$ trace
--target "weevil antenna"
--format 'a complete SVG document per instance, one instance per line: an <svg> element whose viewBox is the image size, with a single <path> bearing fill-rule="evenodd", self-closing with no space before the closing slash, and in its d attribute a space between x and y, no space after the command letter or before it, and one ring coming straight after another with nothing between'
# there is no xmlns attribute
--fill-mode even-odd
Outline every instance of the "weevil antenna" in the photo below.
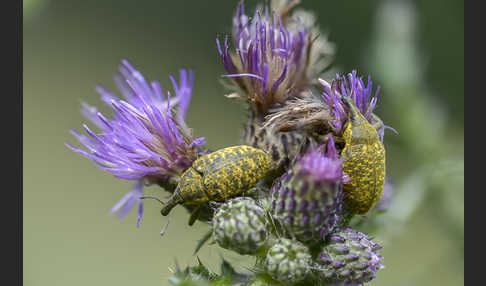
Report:
<svg viewBox="0 0 486 286"><path fill-rule="evenodd" d="M140 197L138 198L141 199L153 199L157 201L163 205L167 204L158 198L153 196L142 196Z"/></svg>
<svg viewBox="0 0 486 286"><path fill-rule="evenodd" d="M141 199L153 199L157 201L163 205L165 205L167 204L158 198L153 196L142 196L138 198ZM160 233L161 236L163 236L167 230L168 227L170 222L170 216L167 217L167 222L163 227Z"/></svg>

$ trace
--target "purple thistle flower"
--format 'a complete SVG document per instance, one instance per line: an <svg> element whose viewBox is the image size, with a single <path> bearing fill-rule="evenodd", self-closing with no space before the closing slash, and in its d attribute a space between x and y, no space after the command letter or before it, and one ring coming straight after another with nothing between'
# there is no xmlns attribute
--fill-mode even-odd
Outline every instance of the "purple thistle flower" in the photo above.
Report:
<svg viewBox="0 0 486 286"><path fill-rule="evenodd" d="M335 128L338 130L342 130L344 124L348 117L349 108L341 101L341 96L346 96L351 98L355 102L357 107L367 120L371 123L373 119L372 113L376 106L377 98L380 89L379 85L373 95L372 88L372 81L370 75L366 85L362 79L356 75L356 70L354 70L346 76L337 74L335 79L330 84L326 81L322 79L318 79L324 89L322 97L326 104L330 106L335 117L336 118L333 123Z"/></svg>
<svg viewBox="0 0 486 286"><path fill-rule="evenodd" d="M192 92L193 80L193 71L180 70L180 80L178 84L174 77L170 76L176 96L171 97L170 92L165 96L160 84L156 81L149 84L140 72L135 69L128 61L123 60L119 68L120 75L115 77L115 81L124 99L120 99L100 86L96 89L104 102L114 109L114 114L111 119L106 118L94 107L83 103L81 111L83 115L99 128L99 133L94 132L86 125L82 125L89 136L83 135L73 130L70 131L78 139L85 149L75 147L66 142L67 147L94 161L97 166L104 170L113 173L116 177L131 180L137 180L135 187L113 208L112 212L123 206L120 215L121 219L135 203L135 196L142 195L142 180L147 179L149 183L162 183L170 181L177 181L180 174L190 166L197 157L196 147L204 144L204 138L193 139L191 132L184 121ZM143 207L140 203L139 212L139 221ZM173 110L177 104L178 108L176 114Z"/></svg>
<svg viewBox="0 0 486 286"><path fill-rule="evenodd" d="M303 175L310 175L315 180L319 182L337 182L341 180L343 176L342 165L342 161L335 146L333 136L330 134L327 144L323 145L319 148L312 149L301 157L302 158L297 159L300 165L300 169L299 172Z"/></svg>
<svg viewBox="0 0 486 286"><path fill-rule="evenodd" d="M110 209L110 213L112 214L119 210L118 219L123 219L137 202L139 203L137 221L137 227L141 226L140 225L143 212L143 199L139 198L143 196L143 184L142 180L138 180L131 190L127 193Z"/></svg>
<svg viewBox="0 0 486 286"><path fill-rule="evenodd" d="M283 103L288 97L295 95L310 83L306 77L306 55L310 42L310 37L308 31L304 25L292 30L285 29L281 19L273 12L270 16L266 6L265 11L257 10L251 22L245 12L243 2L239 2L233 21L233 42L236 47L236 53L231 55L227 36L224 40L223 48L218 37L217 42L218 50L227 73L225 77L232 78L244 93L248 100L254 104L259 112L264 112L275 102Z"/></svg>

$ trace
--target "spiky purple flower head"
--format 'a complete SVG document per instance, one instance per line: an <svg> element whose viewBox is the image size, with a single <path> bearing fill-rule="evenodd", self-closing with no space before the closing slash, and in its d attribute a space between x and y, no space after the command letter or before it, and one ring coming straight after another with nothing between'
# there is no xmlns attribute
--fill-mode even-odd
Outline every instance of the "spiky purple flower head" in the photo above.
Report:
<svg viewBox="0 0 486 286"><path fill-rule="evenodd" d="M272 198L272 214L289 236L294 237L303 242L320 242L338 225L342 218L342 205L344 194L342 190L343 181L342 161L339 157L331 134L327 143L318 148L312 146L304 155L297 158L292 168L283 175L272 188L271 192Z"/></svg>
<svg viewBox="0 0 486 286"><path fill-rule="evenodd" d="M138 180L134 185L131 190L127 193L110 209L110 213L113 214L119 210L118 219L122 219L130 212L134 205L138 203L137 223L136 226L139 227L140 225L143 213L143 201L141 198L143 195L143 180Z"/></svg>
<svg viewBox="0 0 486 286"><path fill-rule="evenodd" d="M373 112L376 106L377 98L380 88L379 86L373 94L371 75L369 77L366 85L361 78L357 76L356 70L354 70L346 76L337 74L335 79L330 84L326 81L322 79L318 79L324 89L322 97L326 104L330 106L335 117L335 119L333 123L336 130L342 131L344 124L348 118L349 109L347 105L342 101L341 96L347 96L353 100L360 111L370 123L374 123Z"/></svg>
<svg viewBox="0 0 486 286"><path fill-rule="evenodd" d="M296 160L300 166L299 171L299 175L303 176L308 175L318 182L326 182L330 183L339 182L342 178L343 173L342 168L342 162L335 146L333 136L330 135L327 144L322 145L321 147L312 149Z"/></svg>
<svg viewBox="0 0 486 286"><path fill-rule="evenodd" d="M289 31L282 22L281 18L273 12L270 14L267 6L264 11L257 9L251 22L245 12L244 2L240 2L233 20L233 27L232 31L233 43L237 48L233 55L230 50L228 36L224 40L224 46L222 47L218 38L217 41L218 50L227 73L225 77L232 78L244 94L239 94L235 96L246 98L257 112L264 112L274 103L282 103L289 97L295 95L310 83L306 76L307 52L310 42L310 37L308 31L304 25Z"/></svg>
<svg viewBox="0 0 486 286"><path fill-rule="evenodd" d="M118 97L101 87L97 87L97 92L101 94L101 99L113 109L114 113L110 120L93 107L83 103L81 112L89 120L99 128L99 132L95 133L86 124L82 125L89 136L83 135L73 130L70 132L78 139L85 149L73 147L70 143L65 143L69 148L94 161L96 165L102 169L112 173L117 177L129 180L137 180L135 187L112 208L112 212L121 208L120 217L124 216L131 208L136 200L140 200L138 224L141 218L142 202L139 198L142 194L142 181L145 180L149 183L163 183L173 180L177 181L180 174L190 166L197 157L196 147L204 144L204 138L193 139L191 132L184 120L192 93L193 79L193 71L180 70L180 79L178 84L173 76L170 76L175 93L172 97L169 91L165 96L160 84L156 81L148 83L140 72L133 67L127 60L123 60L119 68L120 75L115 77L115 81L124 99ZM173 111L175 106L178 106L177 112Z"/></svg>

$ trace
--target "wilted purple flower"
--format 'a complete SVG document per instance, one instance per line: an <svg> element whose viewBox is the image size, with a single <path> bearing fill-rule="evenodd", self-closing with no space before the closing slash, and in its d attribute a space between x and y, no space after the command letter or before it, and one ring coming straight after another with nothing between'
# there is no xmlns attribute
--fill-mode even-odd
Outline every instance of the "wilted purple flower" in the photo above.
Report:
<svg viewBox="0 0 486 286"><path fill-rule="evenodd" d="M284 132L295 131L304 132L312 136L316 134L326 134L331 133L338 136L342 136L344 131L344 126L348 120L350 111L348 105L343 102L343 98L350 98L356 105L359 111L376 130L381 141L383 141L384 129L390 129L397 134L394 129L383 124L382 120L373 112L376 107L377 99L380 87L373 92L371 77L368 77L368 81L366 85L363 80L356 75L356 70L346 76L338 74L330 83L320 78L318 79L324 90L319 98L314 96L312 92L303 92L301 98L289 99L285 105L276 108L272 108L270 114L266 116L266 121L263 126L272 128L276 132Z"/></svg>
<svg viewBox="0 0 486 286"><path fill-rule="evenodd" d="M342 101L341 96L345 96L349 97L353 100L360 111L371 124L374 120L372 113L376 106L377 98L380 89L379 85L373 95L372 88L372 81L369 75L366 86L363 80L356 75L356 70L354 70L346 76L337 74L335 79L330 84L326 81L322 79L318 79L324 89L322 97L326 104L330 106L335 117L333 124L337 130L342 130L344 124L348 117L349 107Z"/></svg>
<svg viewBox="0 0 486 286"><path fill-rule="evenodd" d="M343 180L342 162L334 145L332 134L325 145L318 148L312 147L301 157L297 158L292 168L283 175L272 188L272 214L289 235L305 242L311 241L315 243L322 241L337 225L342 219L342 205L344 194L342 190Z"/></svg>
<svg viewBox="0 0 486 286"><path fill-rule="evenodd" d="M96 165L120 178L137 181L136 186L111 210L113 211L125 205L120 213L121 218L133 206L135 197L142 194L142 180L146 179L150 183L162 183L170 181L177 181L180 174L191 165L197 156L196 146L204 144L204 138L193 139L191 132L184 120L192 92L193 80L193 73L180 69L180 80L179 85L174 77L170 76L176 96L171 97L170 92L165 96L159 83L155 81L149 84L142 75L128 61L123 60L119 68L120 75L114 79L124 99L120 99L100 86L96 89L101 95L101 99L115 111L111 119L106 118L94 107L83 104L81 113L101 130L97 133L93 132L87 125L82 125L89 136L82 135L72 129L71 132L86 149L77 148L67 143L69 148L94 161ZM176 114L173 109L177 104L178 108ZM142 205L140 205L139 218L141 214Z"/></svg>
<svg viewBox="0 0 486 286"><path fill-rule="evenodd" d="M234 96L247 98L251 105L258 112L264 112L274 103L282 103L289 97L294 96L309 84L309 80L306 76L307 53L310 43L310 36L304 24L293 30L288 30L283 24L280 18L274 13L269 14L268 7L263 11L257 10L251 22L245 12L243 2L240 2L233 20L233 43L236 47L236 53L231 55L228 37L224 38L224 47L222 47L218 38L217 41L218 50L227 73L226 77L232 78L245 95L238 94Z"/></svg>

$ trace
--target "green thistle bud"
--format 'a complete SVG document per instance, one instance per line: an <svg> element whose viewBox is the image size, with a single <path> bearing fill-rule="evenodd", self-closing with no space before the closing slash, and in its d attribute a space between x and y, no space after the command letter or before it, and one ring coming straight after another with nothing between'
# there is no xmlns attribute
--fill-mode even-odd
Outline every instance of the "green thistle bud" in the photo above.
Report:
<svg viewBox="0 0 486 286"><path fill-rule="evenodd" d="M385 267L380 263L383 257L376 252L382 247L375 243L365 234L350 228L342 228L329 235L328 240L328 244L324 246L316 261L315 273L320 277L329 282L363 283L371 281L375 276L376 271Z"/></svg>
<svg viewBox="0 0 486 286"><path fill-rule="evenodd" d="M311 241L318 242L323 241L328 234L335 228L342 218L342 205L344 194L342 190L342 181L343 173L341 167L342 163L337 154L332 136L330 136L326 146L319 148L312 148L305 154L297 159L292 169L285 173L273 187L271 207L272 215L279 223L288 235L306 243Z"/></svg>
<svg viewBox="0 0 486 286"><path fill-rule="evenodd" d="M281 238L276 244L269 249L265 261L265 267L269 274L275 279L279 281L285 281L291 283L299 282L304 279L309 272L311 260L311 256L307 247L299 242L284 238Z"/></svg>
<svg viewBox="0 0 486 286"><path fill-rule="evenodd" d="M264 244L267 238L268 234L266 227L266 221L264 209L256 203L254 199L248 198L240 197L228 201L220 206L216 212L213 219L213 236L218 243L222 248L234 250L240 254L255 254L259 248Z"/></svg>

